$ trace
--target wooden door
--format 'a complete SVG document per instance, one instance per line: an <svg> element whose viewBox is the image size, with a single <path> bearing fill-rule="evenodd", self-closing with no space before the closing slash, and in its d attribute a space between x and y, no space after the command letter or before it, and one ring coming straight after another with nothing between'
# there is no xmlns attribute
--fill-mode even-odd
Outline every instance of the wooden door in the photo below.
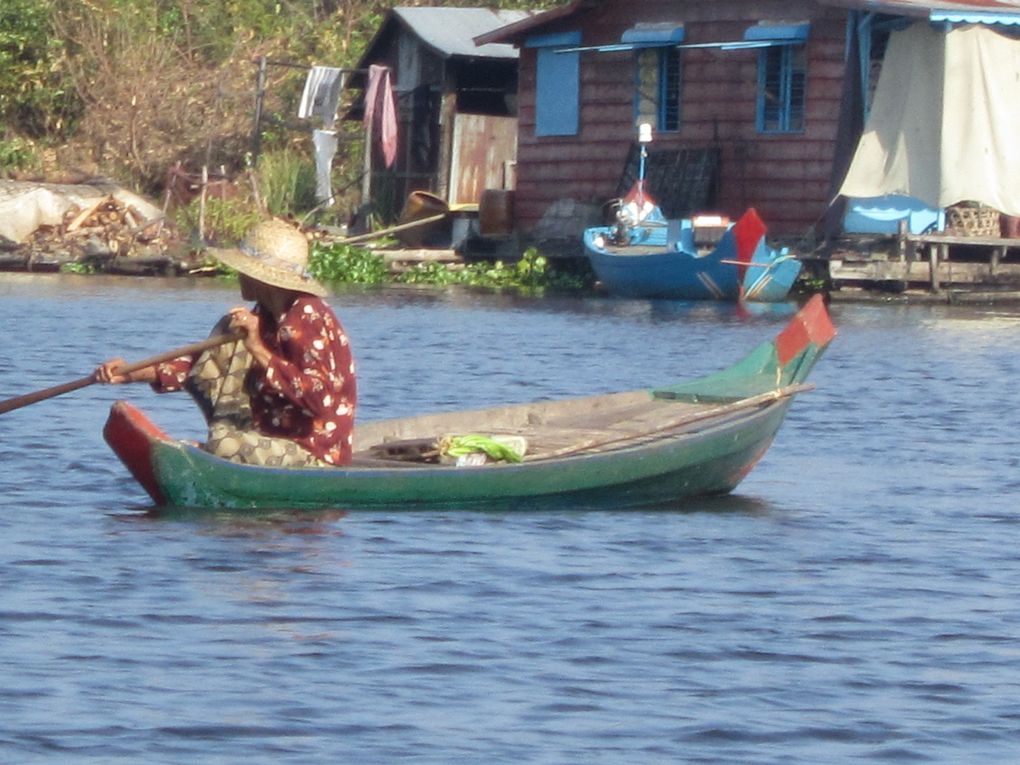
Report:
<svg viewBox="0 0 1020 765"><path fill-rule="evenodd" d="M514 171L517 143L517 121L514 117L468 114L456 114L454 122L448 204L453 205L478 204L484 189L512 189L514 185Z"/></svg>

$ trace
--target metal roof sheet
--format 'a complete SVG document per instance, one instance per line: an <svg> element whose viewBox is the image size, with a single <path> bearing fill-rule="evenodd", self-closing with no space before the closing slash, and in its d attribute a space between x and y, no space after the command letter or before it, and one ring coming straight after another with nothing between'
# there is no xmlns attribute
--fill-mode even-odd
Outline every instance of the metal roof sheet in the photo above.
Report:
<svg viewBox="0 0 1020 765"><path fill-rule="evenodd" d="M816 0L819 4L883 13L959 23L983 23L1016 24L1020 15L1020 0ZM497 28L479 35L482 41L510 41L518 44L522 36L553 21L568 17L587 8L599 5L600 0L570 0L567 4L534 14L502 29Z"/></svg>
<svg viewBox="0 0 1020 765"><path fill-rule="evenodd" d="M501 43L491 43L475 46L474 38L528 18L534 14L528 11L500 10L484 8L428 7L397 7L391 12L427 45L444 57L459 56L493 58L518 58L518 51L513 45Z"/></svg>
<svg viewBox="0 0 1020 765"><path fill-rule="evenodd" d="M947 14L986 22L1010 23L1007 18L1020 15L1020 0L818 0L824 4L867 10L895 15L945 19Z"/></svg>

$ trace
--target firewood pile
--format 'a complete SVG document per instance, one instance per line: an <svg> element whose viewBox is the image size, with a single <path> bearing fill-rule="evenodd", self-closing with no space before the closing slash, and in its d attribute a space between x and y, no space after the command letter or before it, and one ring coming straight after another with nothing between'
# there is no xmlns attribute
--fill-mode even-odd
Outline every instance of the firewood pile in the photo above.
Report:
<svg viewBox="0 0 1020 765"><path fill-rule="evenodd" d="M58 226L40 226L25 242L33 252L49 254L62 260L81 262L99 262L116 257L146 256L161 255L174 239L173 231L161 220L145 220L136 208L117 199L112 195L106 195L80 208L72 207Z"/></svg>

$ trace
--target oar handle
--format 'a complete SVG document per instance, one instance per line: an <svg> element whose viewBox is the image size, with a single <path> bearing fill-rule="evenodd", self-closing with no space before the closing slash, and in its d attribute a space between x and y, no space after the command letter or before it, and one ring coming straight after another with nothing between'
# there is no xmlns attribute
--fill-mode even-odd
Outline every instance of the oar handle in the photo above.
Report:
<svg viewBox="0 0 1020 765"><path fill-rule="evenodd" d="M202 341L164 352L138 362L126 366L119 372L126 374L184 356L190 356L231 341L235 341L241 338L241 333L234 332L214 336ZM31 393L0 401L0 415L38 402L86 387L98 381L94 372L85 377Z"/></svg>
<svg viewBox="0 0 1020 765"><path fill-rule="evenodd" d="M239 330L209 337L204 340L161 353L149 358L128 365L119 370L119 374L128 374L135 371L176 359L181 357L194 355L229 342L241 339L244 335Z"/></svg>

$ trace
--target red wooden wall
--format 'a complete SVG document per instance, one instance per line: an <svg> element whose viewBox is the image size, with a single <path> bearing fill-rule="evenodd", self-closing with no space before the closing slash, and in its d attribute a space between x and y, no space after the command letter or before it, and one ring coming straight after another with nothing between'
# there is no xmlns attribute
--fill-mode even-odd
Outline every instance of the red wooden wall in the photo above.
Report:
<svg viewBox="0 0 1020 765"><path fill-rule="evenodd" d="M805 129L802 133L763 135L756 130L757 50L727 51L716 49L686 49L683 58L681 130L655 134L656 148L720 147L722 158L718 211L737 218L749 205L757 208L774 236L802 236L817 223L827 208L843 78L845 38L845 12L807 1L699 0L607 0L533 32L540 34L581 30L583 46L618 42L624 30L640 22L682 22L688 43L742 40L745 29L758 21L811 22L807 48ZM578 136L535 137L535 49L520 47L519 125L515 214L521 231L531 230L551 203L563 198L602 203L613 196L631 142L637 139L633 123L634 53L581 53L581 128Z"/></svg>

